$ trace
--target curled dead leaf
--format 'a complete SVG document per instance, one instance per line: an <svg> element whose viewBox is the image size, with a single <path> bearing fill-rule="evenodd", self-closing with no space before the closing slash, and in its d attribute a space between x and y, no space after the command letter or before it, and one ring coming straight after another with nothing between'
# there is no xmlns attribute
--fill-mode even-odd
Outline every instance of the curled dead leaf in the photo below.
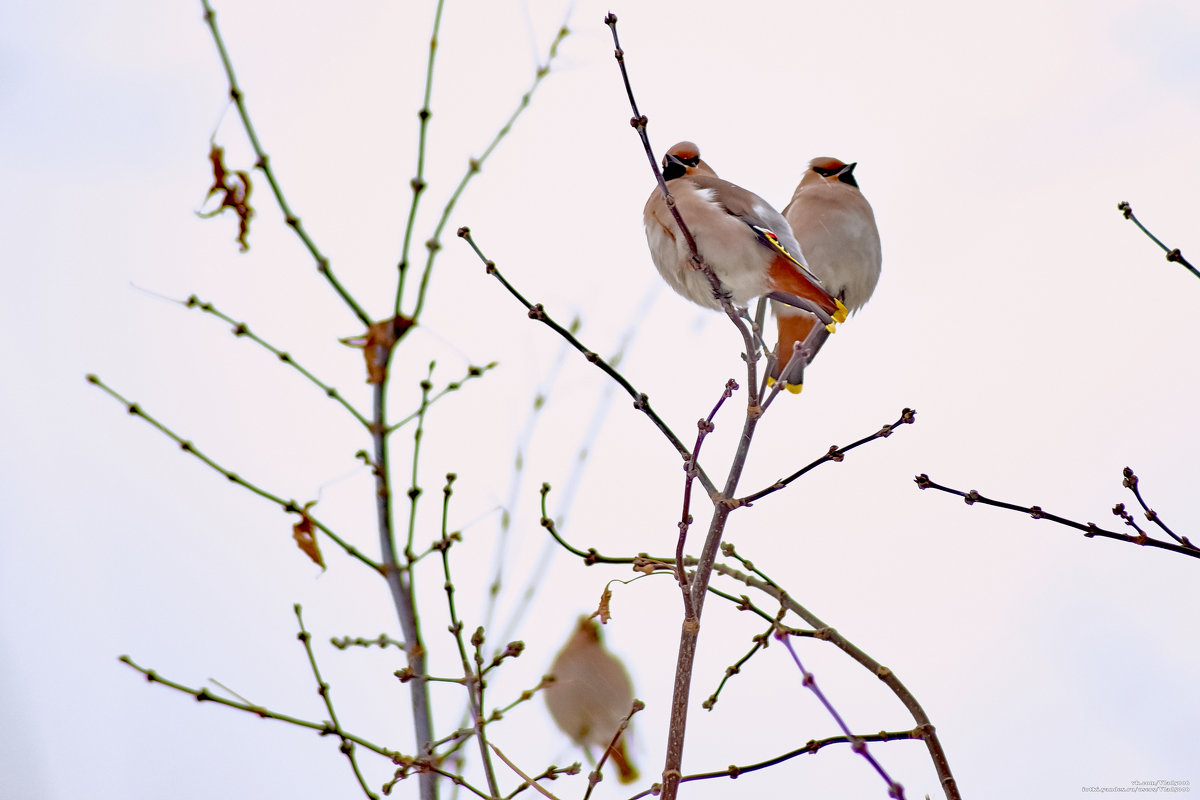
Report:
<svg viewBox="0 0 1200 800"><path fill-rule="evenodd" d="M303 509L298 512L302 519L293 525L293 536L300 550L306 554L310 559L324 570L325 566L322 555L316 540L313 521L308 512L316 501L311 501L304 505Z"/></svg>
<svg viewBox="0 0 1200 800"><path fill-rule="evenodd" d="M256 214L248 202L252 187L248 172L240 170L230 172L223 162L223 148L213 143L209 155L213 173L213 183L206 196L206 201L216 195L222 195L220 203L216 209L210 212L196 212L201 218L211 218L220 214L227 208L232 209L239 218L239 234L237 239L241 253L249 250L247 239L250 219Z"/></svg>

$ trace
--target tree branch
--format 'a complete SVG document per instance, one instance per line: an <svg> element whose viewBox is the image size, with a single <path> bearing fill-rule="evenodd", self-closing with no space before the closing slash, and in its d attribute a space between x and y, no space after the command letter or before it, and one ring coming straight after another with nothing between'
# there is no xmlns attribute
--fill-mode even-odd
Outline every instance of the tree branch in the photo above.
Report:
<svg viewBox="0 0 1200 800"><path fill-rule="evenodd" d="M328 258L322 254L286 201L276 175L270 164L269 158L259 139L247 109L244 93L238 84L231 60L216 22L216 15L208 0L201 0L204 11L204 19L209 27L220 56L230 88L230 97L236 106L244 128L257 158L255 166L265 174L287 225L291 227L316 261L317 269L341 298L345 304L365 326L370 326L371 321L368 315L337 279L333 273Z"/></svg>
<svg viewBox="0 0 1200 800"><path fill-rule="evenodd" d="M1100 537L1137 545L1161 549L1200 559L1200 548L1192 544L1185 538L1180 539L1180 545L1174 543L1152 538L1139 529L1136 536L1103 529L1091 522L1085 524L1046 512L1039 506L1022 506L985 497L974 490L963 491L940 485L932 481L926 474L922 473L914 479L920 489L932 489L962 497L969 506L977 503L1027 514L1036 519L1045 519L1083 532L1086 538ZM1112 511L1120 517L1124 512L1124 504L1118 504Z"/></svg>
<svg viewBox="0 0 1200 800"><path fill-rule="evenodd" d="M1200 278L1200 273L1182 254L1179 248L1170 248L1149 231L1134 215L1130 203L1122 201L1118 204L1118 208L1123 214L1125 218L1131 220L1145 235L1166 252L1166 259L1170 262L1175 262L1179 263L1195 276Z"/></svg>

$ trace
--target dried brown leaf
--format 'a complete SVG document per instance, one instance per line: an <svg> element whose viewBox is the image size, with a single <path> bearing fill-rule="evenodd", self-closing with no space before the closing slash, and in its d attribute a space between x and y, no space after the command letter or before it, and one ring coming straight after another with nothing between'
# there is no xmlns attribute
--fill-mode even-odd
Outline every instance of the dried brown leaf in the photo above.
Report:
<svg viewBox="0 0 1200 800"><path fill-rule="evenodd" d="M380 384L385 381L391 349L414 324L413 320L403 315L398 315L392 318L376 322L370 325L365 334L355 337L344 338L340 340L344 345L363 349L367 372L367 383L372 384Z"/></svg>
<svg viewBox="0 0 1200 800"><path fill-rule="evenodd" d="M316 540L313 521L308 512L311 507L315 504L315 500L305 504L304 508L298 512L301 516L301 520L293 525L293 537L301 551L305 553L310 559L324 570L325 566L322 555Z"/></svg>
<svg viewBox="0 0 1200 800"><path fill-rule="evenodd" d="M203 218L211 218L221 214L226 208L233 209L239 220L239 234L237 238L241 253L249 250L248 240L249 222L255 213L249 202L252 187L248 172L240 170L230 172L223 162L224 150L213 142L209 156L212 165L213 183L206 196L207 200L218 194L222 195L221 202L215 210L210 212L196 212Z"/></svg>

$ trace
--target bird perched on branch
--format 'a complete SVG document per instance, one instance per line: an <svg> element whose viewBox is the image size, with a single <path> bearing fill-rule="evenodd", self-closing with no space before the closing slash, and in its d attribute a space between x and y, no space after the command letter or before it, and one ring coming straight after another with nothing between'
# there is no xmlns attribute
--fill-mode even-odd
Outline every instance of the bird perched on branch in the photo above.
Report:
<svg viewBox="0 0 1200 800"><path fill-rule="evenodd" d="M603 647L599 626L592 618L581 618L575 631L556 657L550 671L554 681L544 691L547 707L557 726L576 743L584 747L595 746L603 751L609 748L624 719L631 714L634 701L632 683L622 663ZM637 779L638 772L628 759L624 733L608 753L618 769L621 783L631 783Z"/></svg>
<svg viewBox="0 0 1200 800"><path fill-rule="evenodd" d="M670 147L663 159L663 177L684 224L691 233L700 256L710 266L734 305L743 309L752 298L768 295L781 303L825 314L829 329L846 318L846 307L823 287L820 280L807 269L801 249L785 218L758 195L720 178L701 158L696 144L685 141ZM644 226L653 261L667 283L681 295L707 308L722 308L707 277L692 258L690 248L659 188L655 188L644 207ZM780 326L777 350L778 362L771 377L778 378L802 339L795 339L795 325ZM788 388L798 392L798 386L784 380Z"/></svg>
<svg viewBox="0 0 1200 800"><path fill-rule="evenodd" d="M803 251L810 271L820 279L825 289L844 303L850 312L855 312L864 305L873 293L881 272L881 244L872 208L861 192L853 173L857 163L847 164L831 157L818 157L811 161L783 213ZM812 350L807 359L810 364L828 336L815 316L775 300L772 307L782 329L788 327L790 338L802 341L813 333Z"/></svg>

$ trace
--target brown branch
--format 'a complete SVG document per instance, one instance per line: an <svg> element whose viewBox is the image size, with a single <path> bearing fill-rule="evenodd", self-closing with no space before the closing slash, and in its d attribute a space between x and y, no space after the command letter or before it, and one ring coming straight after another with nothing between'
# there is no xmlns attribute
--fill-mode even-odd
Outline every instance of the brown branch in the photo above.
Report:
<svg viewBox="0 0 1200 800"><path fill-rule="evenodd" d="M1082 523L1044 511L1040 506L1024 506L988 498L983 496L974 490L964 491L951 488L933 482L926 474L922 473L914 479L920 489L932 489L962 497L969 506L977 503L1027 514L1035 519L1045 519L1083 532L1086 538L1100 537L1137 545L1161 549L1200 559L1200 548L1192 544L1185 538L1180 539L1179 544L1153 538L1139 530L1138 536L1106 530L1091 522ZM1119 517L1124 509L1123 505L1119 504L1113 510Z"/></svg>
<svg viewBox="0 0 1200 800"><path fill-rule="evenodd" d="M714 568L721 574L733 578L773 596L785 607L797 615L816 630L815 637L832 643L881 680L897 696L916 722L915 737L924 740L943 789L948 800L961 800L961 794L948 764L948 760L929 718L916 699L891 670L876 661L795 600L770 579L746 574L718 563Z"/></svg>
<svg viewBox="0 0 1200 800"><path fill-rule="evenodd" d="M843 447L831 446L828 452L803 468L759 491L733 501L739 505L750 505L755 501L767 495L780 490L822 464L830 462L841 462L847 452L869 442L888 437L901 425L915 423L915 409L905 408L895 422L884 426L875 432Z"/></svg>
<svg viewBox="0 0 1200 800"><path fill-rule="evenodd" d="M739 385L731 378L727 383L721 396L707 417L698 421L698 433L691 455L685 463L686 476L683 495L683 504L676 550L675 567L676 580L682 591L685 614L686 619L694 616L687 574L684 567L684 552L688 530L693 520L690 512L691 494L693 481L697 474L697 468L700 450L706 436L714 430L713 420L726 399L730 398Z"/></svg>
<svg viewBox="0 0 1200 800"><path fill-rule="evenodd" d="M541 304L530 303L499 271L494 262L486 257L471 236L470 229L465 226L458 229L458 235L468 243L484 264L488 274L496 278L512 296L528 309L530 318L543 323L553 330L621 386L634 399L634 408L646 414L675 448L686 463L691 454L689 450L651 407L647 395L638 391L623 375L596 353L585 346L568 330L552 319ZM697 476L710 495L715 494L715 486L697 464Z"/></svg>
<svg viewBox="0 0 1200 800"><path fill-rule="evenodd" d="M1141 495L1139 487L1139 479L1130 467L1124 467L1123 472L1123 486L1131 490L1141 506L1147 519L1155 524L1177 542L1187 547L1195 549L1187 537L1182 537L1176 534L1159 518L1158 514L1147 505ZM1123 504L1118 504L1118 508L1123 508ZM1116 508L1113 513L1117 513Z"/></svg>
<svg viewBox="0 0 1200 800"><path fill-rule="evenodd" d="M694 238L675 205L654 155L646 130L649 119L638 110L617 31L617 17L610 12L603 21L610 29L614 45L614 53L633 113L631 124L638 133L663 198L688 246L694 267L702 272L710 283L714 297L743 338L747 372L747 412L737 450L732 460L724 488L720 494L710 491L714 506L709 528L693 577L681 627L663 777L663 800L675 800L680 778L691 681L703 607L712 569L730 512L735 506L729 502L737 488L757 423L763 411L759 394L756 370L759 355L751 328L744 324L740 315L731 302L731 296L699 252Z"/></svg>
<svg viewBox="0 0 1200 800"><path fill-rule="evenodd" d="M864 742L885 742L903 740L923 739L923 733L919 728L910 731L882 732L874 734L860 734L852 736L835 736L817 740L810 740L804 747L796 749L764 761L744 766L731 766L726 769L689 775L680 779L680 783L719 778L726 778L736 779L746 774L777 765L802 755L813 754L830 745L837 744L850 744L855 741ZM628 800L637 800L641 798L659 794L662 785L656 784L652 787L633 796Z"/></svg>

